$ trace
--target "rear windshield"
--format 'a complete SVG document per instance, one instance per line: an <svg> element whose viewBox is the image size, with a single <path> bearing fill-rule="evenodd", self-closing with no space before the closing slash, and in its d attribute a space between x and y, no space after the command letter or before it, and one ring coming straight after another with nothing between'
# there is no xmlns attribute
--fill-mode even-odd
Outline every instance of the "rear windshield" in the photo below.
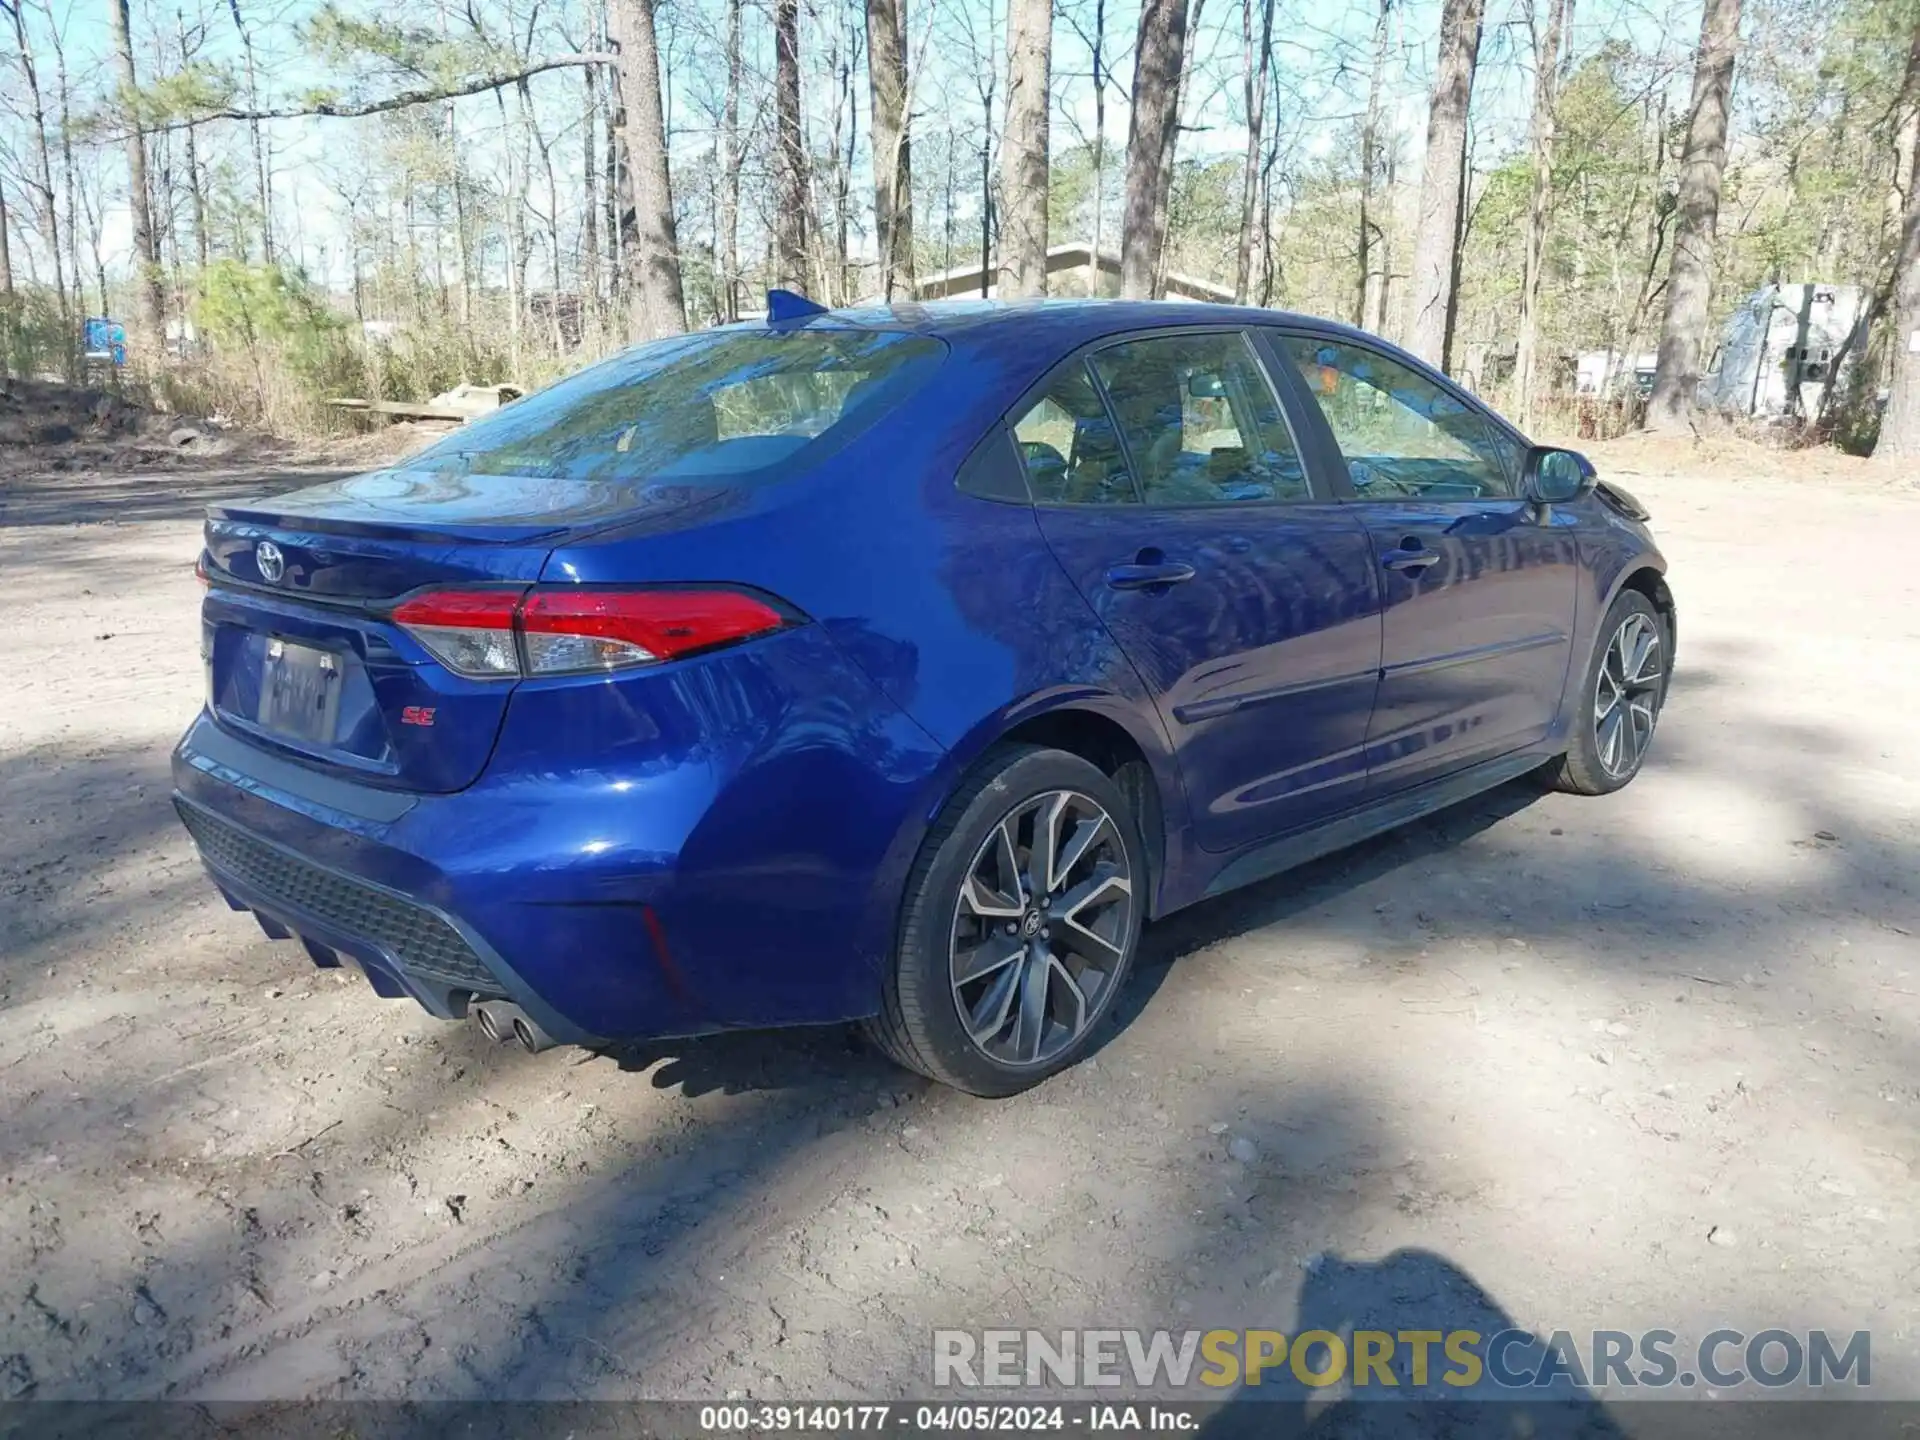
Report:
<svg viewBox="0 0 1920 1440"><path fill-rule="evenodd" d="M791 331L713 331L643 345L601 362L463 428L408 462L407 469L617 481L694 482L741 477L809 461L839 444L922 384L946 351L943 342L928 337L892 331L826 329Z"/></svg>

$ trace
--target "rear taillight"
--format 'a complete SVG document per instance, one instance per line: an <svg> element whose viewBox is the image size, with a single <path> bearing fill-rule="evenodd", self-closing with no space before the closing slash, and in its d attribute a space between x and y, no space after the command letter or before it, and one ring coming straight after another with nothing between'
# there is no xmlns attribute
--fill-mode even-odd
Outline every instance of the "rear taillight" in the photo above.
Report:
<svg viewBox="0 0 1920 1440"><path fill-rule="evenodd" d="M394 611L394 619L446 666L458 674L481 678L518 676L521 672L514 625L522 594L518 591L431 591L406 600Z"/></svg>
<svg viewBox="0 0 1920 1440"><path fill-rule="evenodd" d="M470 677L482 678L596 673L658 663L770 633L791 623L789 617L756 595L725 589L596 590L554 587L521 592L493 590L432 591L412 597L396 608L393 618L449 669Z"/></svg>

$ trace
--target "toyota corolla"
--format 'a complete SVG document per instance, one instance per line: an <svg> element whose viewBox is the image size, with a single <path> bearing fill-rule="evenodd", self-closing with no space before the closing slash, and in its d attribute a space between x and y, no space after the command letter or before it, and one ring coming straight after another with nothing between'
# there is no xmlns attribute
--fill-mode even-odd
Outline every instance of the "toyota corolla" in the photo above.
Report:
<svg viewBox="0 0 1920 1440"><path fill-rule="evenodd" d="M354 963L377 991L535 1048L748 1027L856 1020L898 1062L979 1095L1016 1092L1088 1053L1112 1015L1145 922L1531 772L1582 795L1617 790L1641 768L1664 699L1675 646L1675 607L1641 508L1573 452L1539 446L1446 378L1368 334L1303 316L1199 305L1080 302L834 312L778 296L771 320L640 345L474 423L394 468L209 512L201 561L206 703L174 755L175 803L221 893L323 966Z"/></svg>

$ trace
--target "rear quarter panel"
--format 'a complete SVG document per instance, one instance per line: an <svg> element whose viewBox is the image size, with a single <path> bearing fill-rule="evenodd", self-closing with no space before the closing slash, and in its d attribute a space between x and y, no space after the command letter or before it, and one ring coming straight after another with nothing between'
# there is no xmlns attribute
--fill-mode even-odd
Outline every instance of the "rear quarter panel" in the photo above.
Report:
<svg viewBox="0 0 1920 1440"><path fill-rule="evenodd" d="M963 495L954 483L963 463L1012 402L1075 341L1064 329L1056 338L1042 315L1028 336L999 327L974 340L959 335L928 385L813 471L717 506L705 524L661 536L636 525L555 550L543 579L580 582L731 581L757 586L796 605L939 752L940 758L900 807L832 821L882 827L893 840L873 879L874 899L859 939L863 953L891 943L902 885L924 832L968 767L1014 724L1052 710L1075 707L1104 714L1126 729L1149 759L1162 793L1170 870L1185 840L1185 801L1157 713L1136 674L1043 543L1030 508ZM754 802L775 808L792 802L767 789Z"/></svg>

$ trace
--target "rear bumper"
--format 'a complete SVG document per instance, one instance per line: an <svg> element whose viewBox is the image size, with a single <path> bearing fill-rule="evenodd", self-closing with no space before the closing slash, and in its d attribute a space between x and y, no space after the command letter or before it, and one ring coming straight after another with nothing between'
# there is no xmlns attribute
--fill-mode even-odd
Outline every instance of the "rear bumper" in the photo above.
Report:
<svg viewBox="0 0 1920 1440"><path fill-rule="evenodd" d="M562 1043L587 1044L599 1039L557 1015L472 928L457 918L360 877L331 869L254 835L176 791L173 802L211 877L232 908L252 912L271 939L298 939L312 960L325 969L337 966L343 956L355 960L378 994L386 998L410 998L441 1019L461 1019L474 998L513 998Z"/></svg>
<svg viewBox="0 0 1920 1440"><path fill-rule="evenodd" d="M673 693L704 709L682 714L656 692L614 732L569 721L580 703L559 690L515 694L490 770L465 791L410 795L319 772L226 731L203 712L173 754L174 801L217 887L277 938L296 937L320 965L353 959L381 995L411 997L437 1016L460 1017L474 997L515 1001L556 1040L569 1043L688 1034L735 1027L829 1022L874 1013L904 877L918 844L945 754L888 702L862 705L870 691L813 628L713 660L678 677ZM785 699L764 709L735 702L747 684Z"/></svg>

